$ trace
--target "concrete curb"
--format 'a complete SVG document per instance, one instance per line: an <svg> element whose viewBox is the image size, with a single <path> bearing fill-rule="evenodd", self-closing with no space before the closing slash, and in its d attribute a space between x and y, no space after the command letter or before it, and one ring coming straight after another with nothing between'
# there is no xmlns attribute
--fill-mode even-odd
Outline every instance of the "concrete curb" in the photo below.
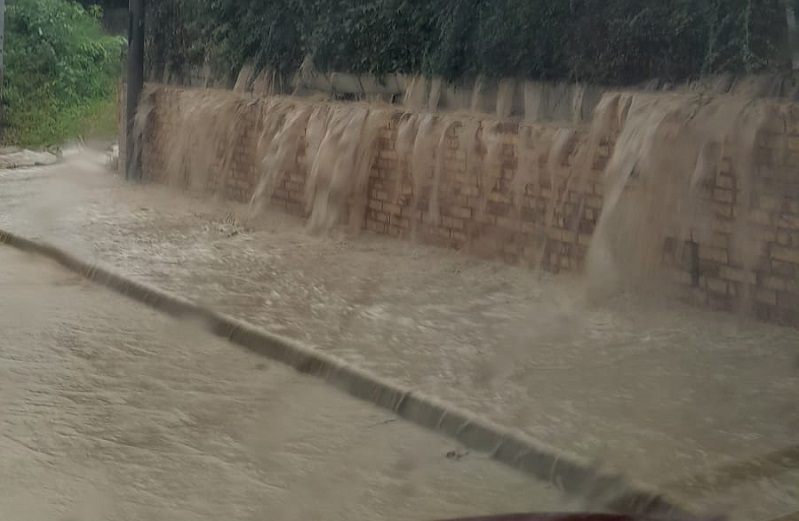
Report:
<svg viewBox="0 0 799 521"><path fill-rule="evenodd" d="M520 432L508 429L425 395L407 389L335 357L303 345L293 340L278 336L180 297L126 278L106 268L82 260L55 246L0 230L0 242L22 251L46 257L96 283L174 317L202 321L211 333L258 354L292 367L298 372L316 377L354 397L390 411L415 424L440 433L456 440L471 450L490 454L491 458L539 479L555 484L568 494L579 496L610 510L624 513L654 515L661 517L689 517L685 509L642 485L630 482L619 475L600 472L590 461L547 445Z"/></svg>

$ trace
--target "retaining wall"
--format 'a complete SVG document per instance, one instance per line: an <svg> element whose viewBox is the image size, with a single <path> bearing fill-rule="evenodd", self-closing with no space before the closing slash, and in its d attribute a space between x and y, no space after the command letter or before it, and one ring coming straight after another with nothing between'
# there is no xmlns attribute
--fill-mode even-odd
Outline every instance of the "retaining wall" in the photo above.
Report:
<svg viewBox="0 0 799 521"><path fill-rule="evenodd" d="M588 140L588 128L512 122L491 123L502 148L495 165L471 172L458 138L461 127L455 123L445 138L443 170L438 190L440 217L429 214L432 179L414 183L396 152L397 126L408 114L399 110L380 134L378 152L369 177L366 207L351 206L350 220L371 231L402 239L411 239L551 271L580 271L585 265L586 254L603 205L602 173L614 146L612 139L600 144L588 162L590 171L574 181L578 145ZM740 215L743 201L740 182L729 167L729 158L707 191L708 204L713 207L712 235L698 239L676 259L666 247L663 260L674 275L674 283L712 308L737 311L745 298L744 311L765 320L799 326L799 105L785 104L787 127L759 136L754 169L758 189L747 218L756 231L752 239L758 249L755 262L744 265L732 246L736 217ZM228 163L221 158L230 152L220 143L206 189L247 203L255 191L261 167L256 150L264 100L225 91L191 90L158 86L153 95L154 106L143 147L144 177L156 181L163 180L166 155L175 152L165 149L163 135L188 131L174 115L179 103L210 96L241 96L239 118L229 142L235 147ZM552 165L556 166L552 179L520 180L518 171L521 136L551 133L560 128L569 134ZM306 216L304 192L307 173L299 156L295 168L280 180L273 194L273 205L299 216Z"/></svg>

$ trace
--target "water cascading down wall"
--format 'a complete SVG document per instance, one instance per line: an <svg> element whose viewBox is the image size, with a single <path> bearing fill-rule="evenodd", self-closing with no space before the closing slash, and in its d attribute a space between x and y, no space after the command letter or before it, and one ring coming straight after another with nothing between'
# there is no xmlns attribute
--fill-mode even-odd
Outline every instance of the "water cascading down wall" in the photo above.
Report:
<svg viewBox="0 0 799 521"><path fill-rule="evenodd" d="M253 213L272 207L306 218L310 233L323 233L340 226L451 248L533 269L585 275L590 295L599 298L624 290L671 292L716 309L740 312L777 323L799 325L799 105L782 101L696 94L604 93L590 122L583 124L533 123L465 111L445 113L415 111L388 104L320 101L288 97L256 97L238 92L148 86L141 101L136 130L146 179L190 189L212 192L250 204Z"/></svg>

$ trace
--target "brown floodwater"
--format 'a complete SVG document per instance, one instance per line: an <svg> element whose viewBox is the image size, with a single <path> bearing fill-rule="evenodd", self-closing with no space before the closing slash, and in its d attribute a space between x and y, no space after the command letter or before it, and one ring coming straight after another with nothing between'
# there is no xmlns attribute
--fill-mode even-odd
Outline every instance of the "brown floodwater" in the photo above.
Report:
<svg viewBox="0 0 799 521"><path fill-rule="evenodd" d="M667 484L694 504L765 518L798 507L799 474L789 462L754 467L733 480L704 481L700 489L680 489L686 478L735 461L756 459L798 444L799 412L794 402L799 390L799 335L796 331L690 307L658 295L633 296L622 293L598 303L588 301L581 279L553 277L419 245L365 234L356 237L335 231L328 236L310 237L298 221L268 212L251 224L245 221L246 208L198 197L177 194L162 187L126 185L85 155L59 167L0 175L0 226L34 237L43 238L124 272L287 336L293 336L399 382L521 430L549 444L602 461L650 484Z"/></svg>

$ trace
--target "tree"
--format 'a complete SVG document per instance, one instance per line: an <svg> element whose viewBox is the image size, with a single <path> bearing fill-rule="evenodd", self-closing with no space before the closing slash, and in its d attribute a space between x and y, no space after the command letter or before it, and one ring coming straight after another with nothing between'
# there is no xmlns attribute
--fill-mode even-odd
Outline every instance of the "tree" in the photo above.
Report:
<svg viewBox="0 0 799 521"><path fill-rule="evenodd" d="M6 7L6 70L4 96L7 126L4 130L4 140L29 145L54 144L79 132L84 119L103 104L113 100L124 40L106 35L102 29L97 12L89 12L79 4L64 0L16 0Z"/></svg>

